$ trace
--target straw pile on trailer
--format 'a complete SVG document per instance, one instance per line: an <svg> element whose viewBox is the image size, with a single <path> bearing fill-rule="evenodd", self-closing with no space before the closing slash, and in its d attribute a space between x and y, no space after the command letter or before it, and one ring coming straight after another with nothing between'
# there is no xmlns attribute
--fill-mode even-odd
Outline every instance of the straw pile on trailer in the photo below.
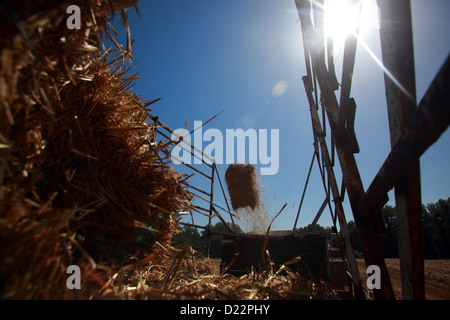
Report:
<svg viewBox="0 0 450 320"><path fill-rule="evenodd" d="M129 37L125 48L119 45L111 35L112 30L108 27L109 13L120 8L120 18L128 31L124 8L138 1L121 1L93 0L63 2L62 1L3 1L0 10L0 259L0 297L17 299L86 298L98 295L107 282L107 274L112 266L123 265L148 257L155 243L168 244L176 224L176 213L188 204L189 194L180 186L179 175L170 168L167 153L170 141L152 142L156 139L155 127L150 123L149 102L145 102L130 90L136 75L130 75L125 67L126 60L131 58L131 41ZM69 290L65 284L69 275L65 272L69 265L79 265L82 277L82 290ZM82 29L69 30L66 25L68 5L78 5L82 10ZM105 36L118 45L114 50L100 50Z"/></svg>
<svg viewBox="0 0 450 320"><path fill-rule="evenodd" d="M255 167L251 164L229 164L225 174L225 178L230 196L232 206L234 210L241 208L251 207L249 208L254 209L260 204L257 176Z"/></svg>
<svg viewBox="0 0 450 320"><path fill-rule="evenodd" d="M178 300L251 300L283 299L308 300L333 300L337 298L326 282L313 282L290 270L289 265L299 262L300 258L286 263L277 269L272 264L263 270L254 270L240 277L221 272L214 261L200 256L195 251L188 247L178 250L171 247L166 247L147 263L145 268L131 268L111 275L108 284L110 288L108 292L122 299L128 299L151 300L155 299Z"/></svg>

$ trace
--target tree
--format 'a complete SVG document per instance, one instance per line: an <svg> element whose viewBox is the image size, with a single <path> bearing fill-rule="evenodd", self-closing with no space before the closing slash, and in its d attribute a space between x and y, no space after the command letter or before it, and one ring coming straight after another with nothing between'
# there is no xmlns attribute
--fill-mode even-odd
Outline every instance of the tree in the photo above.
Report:
<svg viewBox="0 0 450 320"><path fill-rule="evenodd" d="M424 256L427 258L431 258L446 259L450 258L450 197L446 200L439 199L439 201L433 204L428 204L423 212L424 249Z"/></svg>
<svg viewBox="0 0 450 320"><path fill-rule="evenodd" d="M446 200L439 200L435 203L422 206L423 244L424 258L431 259L446 259L450 258L450 197ZM385 206L382 210L382 215L385 227L385 232L378 235L385 258L399 258L398 244L396 211L395 207L389 206ZM348 228L352 239L354 240L352 244L355 251L361 250L359 239L354 221L348 221Z"/></svg>
<svg viewBox="0 0 450 320"><path fill-rule="evenodd" d="M177 248L181 248L186 246L187 245L191 246L193 249L199 252L204 252L204 249L200 234L197 229L197 228L190 226L183 226L182 228L182 232L179 233L174 236L172 240L173 246Z"/></svg>
<svg viewBox="0 0 450 320"><path fill-rule="evenodd" d="M384 221L385 227L385 232L378 235L378 236L383 252L385 258L398 258L399 256L398 243L397 228L396 209L393 207L388 205L382 208L381 213Z"/></svg>

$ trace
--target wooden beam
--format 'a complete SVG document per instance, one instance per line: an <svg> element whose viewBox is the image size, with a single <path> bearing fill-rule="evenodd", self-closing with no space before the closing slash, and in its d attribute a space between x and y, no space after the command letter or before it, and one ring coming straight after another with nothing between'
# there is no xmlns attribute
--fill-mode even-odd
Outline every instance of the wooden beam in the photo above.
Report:
<svg viewBox="0 0 450 320"><path fill-rule="evenodd" d="M409 119L416 109L416 94L413 37L412 32L410 0L398 0L394 1L378 0L378 5L380 9L380 35L383 63L385 70L389 70L389 73L385 72L385 84L391 142L391 147L395 146L402 134L402 130L406 125ZM420 167L419 157L411 161L400 176L395 186L395 194L397 217L397 227L402 285L402 299L425 299L423 248Z"/></svg>
<svg viewBox="0 0 450 320"><path fill-rule="evenodd" d="M413 159L420 157L446 130L450 123L450 90L448 90L448 83L450 83L450 55L449 55L421 101L417 109L406 127L402 129L403 133L399 138L369 187L359 203L359 211L369 214L382 196L386 194L389 190L393 188L403 171Z"/></svg>
<svg viewBox="0 0 450 320"><path fill-rule="evenodd" d="M359 31L359 22L354 31L348 34L345 40L344 49L343 65L342 72L341 85L339 105L339 112L338 129L341 134L343 133L348 116L349 108L349 103L351 87L355 61L357 45L357 35ZM361 12L362 3L356 3L352 0L352 5L357 6L358 10L358 15L360 18Z"/></svg>

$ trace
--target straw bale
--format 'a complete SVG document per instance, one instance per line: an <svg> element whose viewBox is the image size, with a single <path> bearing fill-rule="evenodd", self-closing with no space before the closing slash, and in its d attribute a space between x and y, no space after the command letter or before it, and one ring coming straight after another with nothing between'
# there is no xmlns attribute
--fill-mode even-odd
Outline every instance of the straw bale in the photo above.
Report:
<svg viewBox="0 0 450 320"><path fill-rule="evenodd" d="M130 34L125 48L112 38L108 23L112 9L122 8L136 2L99 0L70 1L70 4L79 5L84 13L81 30L69 30L65 23L67 3L42 0L8 2L10 7L0 6L0 248L0 297L10 299L52 299L105 297L111 290L108 279L113 269L134 259L139 260L150 256L155 242L167 244L177 223L177 212L188 206L189 195L181 186L178 180L180 176L170 166L170 159L159 156L169 147L168 143L149 144L156 136L147 103L130 90L137 75L130 75L125 63L131 59ZM72 264L79 265L82 270L82 291L66 289L66 267ZM117 47L113 50L103 48L103 37L111 38ZM125 11L121 10L120 18L129 33Z"/></svg>
<svg viewBox="0 0 450 320"><path fill-rule="evenodd" d="M255 167L251 164L243 165L245 164L229 164L225 174L225 178L231 201L232 206L234 210L247 207L254 209L260 204L258 184Z"/></svg>

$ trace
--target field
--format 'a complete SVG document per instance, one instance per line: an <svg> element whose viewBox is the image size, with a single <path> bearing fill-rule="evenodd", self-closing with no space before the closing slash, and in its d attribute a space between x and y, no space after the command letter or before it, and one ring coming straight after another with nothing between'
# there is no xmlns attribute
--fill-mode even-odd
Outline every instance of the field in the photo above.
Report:
<svg viewBox="0 0 450 320"><path fill-rule="evenodd" d="M450 281L449 277L450 269L450 260L441 260L425 260L425 295L427 300L450 300ZM401 299L401 279L399 259L386 259L386 262L392 282L395 295L397 299ZM358 266L364 284L368 276L365 272L365 264L363 259L357 259Z"/></svg>
<svg viewBox="0 0 450 320"><path fill-rule="evenodd" d="M450 271L450 259L438 259L436 260L425 260L425 291L427 300L450 300L450 281L449 277ZM385 259L390 274L396 299L401 299L401 280L399 259ZM363 283L365 284L367 277L365 264L363 259L357 259L357 262ZM219 272L220 259L209 259L211 265L215 267L217 272Z"/></svg>

